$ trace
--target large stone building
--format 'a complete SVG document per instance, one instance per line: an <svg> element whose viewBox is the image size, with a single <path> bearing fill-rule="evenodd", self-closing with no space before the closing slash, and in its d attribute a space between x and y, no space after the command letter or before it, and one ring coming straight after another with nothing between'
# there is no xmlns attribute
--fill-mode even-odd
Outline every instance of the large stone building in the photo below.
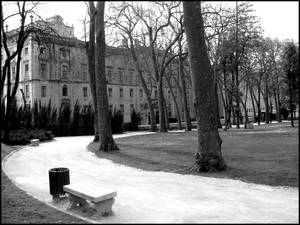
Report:
<svg viewBox="0 0 300 225"><path fill-rule="evenodd" d="M42 104L48 104L50 98L53 105L59 108L61 104L68 104L72 107L77 101L84 108L92 102L89 82L87 58L86 53L85 42L78 40L74 35L74 28L63 23L63 19L59 16L55 16L46 20L48 24L59 34L59 37L55 36L50 36L44 39L40 44L31 36L27 39L23 50L20 74L20 80L19 89L17 93L17 102L20 104L24 103L22 96L22 90L25 96L26 104L32 105L35 100L40 100ZM107 46L106 56L106 75L108 84L107 89L110 108L120 110L124 113L124 122L130 122L130 118L131 110L134 109L141 114L143 124L149 124L149 107L134 65L131 59L129 52L123 48L116 48ZM176 114L174 101L171 96L169 88L165 85L164 90L169 116L175 118ZM11 52L16 48L16 31L6 32L9 40L8 44ZM179 91L173 81L174 93L178 101L182 120L184 119L183 112L183 108ZM192 101L192 92L189 84L187 85L188 103L190 109L191 117L194 117L194 111ZM151 86L151 95L155 99L158 92L149 78L147 85ZM16 66L12 64L12 79L14 82L15 76ZM150 73L146 76L151 77ZM156 108L156 114L158 109Z"/></svg>

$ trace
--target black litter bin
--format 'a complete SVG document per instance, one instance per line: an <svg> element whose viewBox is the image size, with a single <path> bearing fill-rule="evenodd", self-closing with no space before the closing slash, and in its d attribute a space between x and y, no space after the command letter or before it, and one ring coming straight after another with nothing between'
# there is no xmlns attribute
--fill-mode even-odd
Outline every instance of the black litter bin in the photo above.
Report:
<svg viewBox="0 0 300 225"><path fill-rule="evenodd" d="M70 169L61 167L62 168L53 168L49 170L49 179L50 193L53 197L54 198L58 198L61 196L59 195L64 195L65 193L63 190L63 186L66 185L70 184L69 171L69 170Z"/></svg>

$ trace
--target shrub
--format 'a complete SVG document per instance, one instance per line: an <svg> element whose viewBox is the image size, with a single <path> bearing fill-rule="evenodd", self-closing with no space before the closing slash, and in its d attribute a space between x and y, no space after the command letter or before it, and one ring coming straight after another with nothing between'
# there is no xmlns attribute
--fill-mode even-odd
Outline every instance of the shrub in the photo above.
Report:
<svg viewBox="0 0 300 225"><path fill-rule="evenodd" d="M140 113L136 113L134 109L133 110L131 114L131 124L129 128L129 130L134 131L138 131L138 124L139 126L141 122L141 118Z"/></svg>
<svg viewBox="0 0 300 225"><path fill-rule="evenodd" d="M77 100L74 106L73 111L73 112L70 125L71 129L70 131L71 135L77 136L76 135L80 134L79 129L79 123L81 116L81 112L80 114L81 108L79 105L78 100Z"/></svg>
<svg viewBox="0 0 300 225"><path fill-rule="evenodd" d="M29 144L31 139L38 139L41 141L51 140L55 137L54 136L51 131L49 131L41 129L33 129L29 130L25 129L17 129L19 130L14 130L10 131L9 136L9 142L6 144L19 145Z"/></svg>
<svg viewBox="0 0 300 225"><path fill-rule="evenodd" d="M114 113L113 114L110 112L111 121L111 125L112 133L114 134L123 133L123 113L119 110L114 109Z"/></svg>

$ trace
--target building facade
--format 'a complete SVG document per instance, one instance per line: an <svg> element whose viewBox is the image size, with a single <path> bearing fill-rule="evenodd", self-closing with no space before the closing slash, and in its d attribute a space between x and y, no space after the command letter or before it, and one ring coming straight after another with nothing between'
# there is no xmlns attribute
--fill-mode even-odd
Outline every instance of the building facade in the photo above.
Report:
<svg viewBox="0 0 300 225"><path fill-rule="evenodd" d="M42 42L38 43L33 36L29 36L25 43L22 55L19 89L16 96L18 104L27 104L32 105L36 100L41 101L42 105L47 105L51 99L51 104L58 108L62 105L69 105L73 107L77 101L84 108L92 103L92 99L89 82L88 67L85 42L78 40L74 35L74 28L64 24L63 19L59 16L55 16L47 19L47 22L59 35L44 38ZM142 124L149 124L149 106L135 67L131 59L129 52L125 49L111 47L107 46L106 55L106 67L107 89L110 110L122 110L124 117L124 122L130 122L130 116L133 109L141 114L142 120ZM176 110L174 101L171 95L171 91L165 83L164 90L169 117L176 118ZM184 119L182 99L180 92L175 83L171 81L172 88L180 110L182 121ZM187 87L188 103L192 119L195 117L191 87L187 81ZM13 52L16 48L16 32L7 32L9 50ZM147 85L151 91L151 95L154 100L157 99L157 90L151 79L147 79ZM12 82L14 82L16 71L16 66L12 62ZM157 105L154 111L158 114ZM151 78L151 72L146 77Z"/></svg>

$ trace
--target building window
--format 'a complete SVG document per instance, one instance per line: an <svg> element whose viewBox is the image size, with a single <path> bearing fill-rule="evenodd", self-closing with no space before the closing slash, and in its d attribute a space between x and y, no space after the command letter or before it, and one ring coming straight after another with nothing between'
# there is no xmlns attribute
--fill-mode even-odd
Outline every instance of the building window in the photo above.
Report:
<svg viewBox="0 0 300 225"><path fill-rule="evenodd" d="M29 64L25 64L25 76L28 76L29 70Z"/></svg>
<svg viewBox="0 0 300 225"><path fill-rule="evenodd" d="M29 85L25 85L25 97L29 97Z"/></svg>
<svg viewBox="0 0 300 225"><path fill-rule="evenodd" d="M143 104L140 104L140 111L142 111L144 107Z"/></svg>
<svg viewBox="0 0 300 225"><path fill-rule="evenodd" d="M108 92L109 97L112 97L112 88L110 88L109 87Z"/></svg>
<svg viewBox="0 0 300 225"><path fill-rule="evenodd" d="M111 82L112 80L112 75L113 67L106 67L107 69L107 78L108 82Z"/></svg>
<svg viewBox="0 0 300 225"><path fill-rule="evenodd" d="M130 104L130 112L132 113L134 109L134 104Z"/></svg>
<svg viewBox="0 0 300 225"><path fill-rule="evenodd" d="M47 93L46 94L47 88L46 86L41 86L41 97L46 97Z"/></svg>
<svg viewBox="0 0 300 225"><path fill-rule="evenodd" d="M41 63L40 66L40 70L41 76L42 78L46 78L47 76L47 64L45 63Z"/></svg>
<svg viewBox="0 0 300 225"><path fill-rule="evenodd" d="M82 64L81 66L82 70L82 79L83 81L87 81L88 77L87 79L87 68L86 64Z"/></svg>
<svg viewBox="0 0 300 225"><path fill-rule="evenodd" d="M171 96L171 93L169 89L168 91L168 98L172 97Z"/></svg>
<svg viewBox="0 0 300 225"><path fill-rule="evenodd" d="M140 95L139 95L141 99L143 96L143 91L144 90L140 89Z"/></svg>
<svg viewBox="0 0 300 225"><path fill-rule="evenodd" d="M63 96L68 96L68 87L65 85L64 85L62 90L63 94Z"/></svg>
<svg viewBox="0 0 300 225"><path fill-rule="evenodd" d="M60 50L60 54L62 58L66 58L67 56L67 50L62 48Z"/></svg>
<svg viewBox="0 0 300 225"><path fill-rule="evenodd" d="M135 70L131 69L129 72L128 82L131 86L133 83L133 71Z"/></svg>
<svg viewBox="0 0 300 225"><path fill-rule="evenodd" d="M155 98L157 98L157 90L155 90Z"/></svg>
<svg viewBox="0 0 300 225"><path fill-rule="evenodd" d="M70 99L62 99L61 102L61 104L63 108L68 107L70 107Z"/></svg>
<svg viewBox="0 0 300 225"><path fill-rule="evenodd" d="M174 91L175 98L177 98L177 90Z"/></svg>
<svg viewBox="0 0 300 225"><path fill-rule="evenodd" d="M118 72L119 74L119 81L121 85L123 82L124 73L124 69L123 68L119 68Z"/></svg>
<svg viewBox="0 0 300 225"><path fill-rule="evenodd" d="M88 111L88 105L83 105L83 109L82 110L85 115Z"/></svg>
<svg viewBox="0 0 300 225"><path fill-rule="evenodd" d="M87 91L87 87L83 87L83 97L87 97L88 96Z"/></svg>
<svg viewBox="0 0 300 225"><path fill-rule="evenodd" d="M67 78L68 68L68 66L67 65L63 65L62 68L62 78Z"/></svg>
<svg viewBox="0 0 300 225"><path fill-rule="evenodd" d="M122 113L123 115L124 113L124 105L122 103L120 106L120 110Z"/></svg>
<svg viewBox="0 0 300 225"><path fill-rule="evenodd" d="M85 70L83 73L83 80L86 81L87 79L87 72Z"/></svg>
<svg viewBox="0 0 300 225"><path fill-rule="evenodd" d="M120 88L120 97L123 97L123 88Z"/></svg>
<svg viewBox="0 0 300 225"><path fill-rule="evenodd" d="M26 47L25 50L25 55L28 55L28 47Z"/></svg>
<svg viewBox="0 0 300 225"><path fill-rule="evenodd" d="M133 89L130 89L130 97L133 97Z"/></svg>

